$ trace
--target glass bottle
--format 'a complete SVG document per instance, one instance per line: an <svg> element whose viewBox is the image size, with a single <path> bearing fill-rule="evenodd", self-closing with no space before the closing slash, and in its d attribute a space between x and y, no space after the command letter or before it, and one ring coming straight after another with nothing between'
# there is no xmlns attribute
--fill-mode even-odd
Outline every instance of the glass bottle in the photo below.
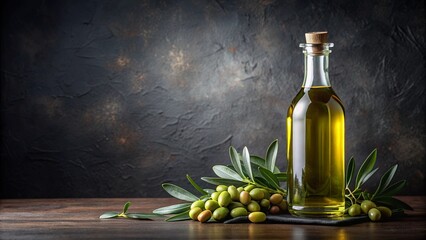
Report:
<svg viewBox="0 0 426 240"><path fill-rule="evenodd" d="M345 117L344 108L341 101L332 88L329 80L328 69L329 55L334 44L327 42L327 32L306 33L306 43L299 44L303 50L305 61L305 70L304 81L300 91L293 100L288 110L287 119L288 196L289 212L297 216L310 216L329 217L342 216L344 212L345 202L344 196L345 192Z"/></svg>

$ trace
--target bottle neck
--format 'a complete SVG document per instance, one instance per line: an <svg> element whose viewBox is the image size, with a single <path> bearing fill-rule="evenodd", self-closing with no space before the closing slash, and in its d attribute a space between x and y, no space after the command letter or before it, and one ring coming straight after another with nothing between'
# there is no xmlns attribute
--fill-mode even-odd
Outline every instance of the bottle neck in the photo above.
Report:
<svg viewBox="0 0 426 240"><path fill-rule="evenodd" d="M331 87L331 84L329 80L328 70L329 66L329 53L332 51L328 49L334 45L331 43L328 43L319 45L305 44L300 44L303 49L305 61L305 68L304 81L302 87L309 90L312 87Z"/></svg>

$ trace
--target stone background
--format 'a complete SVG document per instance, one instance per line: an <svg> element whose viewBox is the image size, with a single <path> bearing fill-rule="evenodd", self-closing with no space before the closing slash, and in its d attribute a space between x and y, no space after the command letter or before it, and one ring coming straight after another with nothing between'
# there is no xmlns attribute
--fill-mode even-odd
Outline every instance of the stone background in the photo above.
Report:
<svg viewBox="0 0 426 240"><path fill-rule="evenodd" d="M240 150L246 145L253 154L263 155L269 143L276 138L280 140L279 163L281 170L286 169L285 144L285 117L289 104L301 86L303 75L303 54L297 44L304 42L304 32L328 30L330 41L336 43L330 58L330 78L335 90L344 102L347 120L346 157L355 156L358 166L374 148L378 148L379 175L393 164L400 164L395 179L408 179L408 185L402 194L425 194L425 1L299 1L276 1L272 0L250 1L198 0L162 1L2 1L1 66L1 196L9 198L46 197L156 197L168 195L159 187L162 182L169 181L188 188L184 174L189 173L195 178L212 175L211 166L229 162L227 150L231 144Z"/></svg>

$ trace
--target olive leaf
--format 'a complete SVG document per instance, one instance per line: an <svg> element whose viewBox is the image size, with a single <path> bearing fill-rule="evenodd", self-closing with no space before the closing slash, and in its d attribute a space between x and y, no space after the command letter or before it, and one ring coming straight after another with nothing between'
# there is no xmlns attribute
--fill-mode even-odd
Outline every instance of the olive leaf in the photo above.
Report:
<svg viewBox="0 0 426 240"><path fill-rule="evenodd" d="M190 209L190 207L192 203L179 203L181 204L177 204L159 208L153 210L153 213L158 214L164 214L162 215L171 214L176 214L184 212Z"/></svg>
<svg viewBox="0 0 426 240"><path fill-rule="evenodd" d="M270 145L267 150L265 160L266 160L265 164L266 169L267 169L272 172L273 172L276 164L276 161L278 149L278 140L274 140Z"/></svg>
<svg viewBox="0 0 426 240"><path fill-rule="evenodd" d="M232 165L237 173L243 178L245 177L244 173L243 172L241 164L240 157L238 153L235 148L231 146L229 149L229 153Z"/></svg>
<svg viewBox="0 0 426 240"><path fill-rule="evenodd" d="M206 195L209 193L207 192L196 183L189 175L188 173L186 176L187 179L194 188L201 193L201 194Z"/></svg>
<svg viewBox="0 0 426 240"><path fill-rule="evenodd" d="M376 161L377 153L377 149L374 149L366 159L361 166L358 172L356 179L356 184L355 182L356 187L358 187L362 185L361 182L365 182L364 179L373 169Z"/></svg>
<svg viewBox="0 0 426 240"><path fill-rule="evenodd" d="M202 189L207 192L207 194L211 195L213 193L217 191L213 189Z"/></svg>
<svg viewBox="0 0 426 240"><path fill-rule="evenodd" d="M395 174L398 167L398 165L397 164L392 167L382 176L378 186L374 194L373 195L373 200L375 196L381 194L389 185L393 178L394 174Z"/></svg>
<svg viewBox="0 0 426 240"><path fill-rule="evenodd" d="M217 176L221 177L221 178L237 180L237 181L241 181L243 180L239 174L230 168L226 166L222 165L215 165L214 167L213 165L213 170Z"/></svg>
<svg viewBox="0 0 426 240"><path fill-rule="evenodd" d="M167 222L171 222L178 221L188 220L190 219L189 214L189 210L186 211L181 213L173 216L169 218L166 219Z"/></svg>
<svg viewBox="0 0 426 240"><path fill-rule="evenodd" d="M250 178L250 179L254 181L253 173L252 170L251 166L250 155L248 150L247 147L244 147L243 152L243 160L245 169L247 172Z"/></svg>
<svg viewBox="0 0 426 240"><path fill-rule="evenodd" d="M162 185L163 189L169 193L172 196L176 198L181 200L188 201L192 202L198 200L198 197L197 197L190 192L180 187L170 183L165 183L163 184Z"/></svg>
<svg viewBox="0 0 426 240"><path fill-rule="evenodd" d="M383 205L388 206L395 209L396 208L411 210L413 210L413 208L407 204L400 200L392 197L379 197L381 198L376 198L375 201L376 202Z"/></svg>
<svg viewBox="0 0 426 240"><path fill-rule="evenodd" d="M126 216L127 218L143 220L152 220L152 218L159 217L163 217L163 216L158 214L144 213L130 213L126 214Z"/></svg>
<svg viewBox="0 0 426 240"><path fill-rule="evenodd" d="M130 208L131 202L126 202L123 207L123 209L122 214L126 214L128 210L129 206Z"/></svg>
<svg viewBox="0 0 426 240"><path fill-rule="evenodd" d="M268 183L269 183L276 189L280 189L279 182L278 178L273 174L270 170L262 168L259 168L259 170L262 175Z"/></svg>
<svg viewBox="0 0 426 240"><path fill-rule="evenodd" d="M349 186L353 176L355 167L355 161L353 157L351 157L349 161L346 173L346 187L348 187Z"/></svg>
<svg viewBox="0 0 426 240"><path fill-rule="evenodd" d="M280 182L286 182L287 180L287 173L282 172L280 173L274 173L274 174Z"/></svg>
<svg viewBox="0 0 426 240"><path fill-rule="evenodd" d="M201 179L204 181L214 185L225 185L230 186L228 185L233 185L237 187L241 186L246 184L246 183L241 181L230 179L226 179L218 177L202 177Z"/></svg>
<svg viewBox="0 0 426 240"><path fill-rule="evenodd" d="M401 180L389 186L380 193L380 196L392 196L394 195L404 188L406 184L406 180Z"/></svg>
<svg viewBox="0 0 426 240"><path fill-rule="evenodd" d="M114 218L118 217L119 213L117 212L106 212L104 213L98 218L103 219Z"/></svg>

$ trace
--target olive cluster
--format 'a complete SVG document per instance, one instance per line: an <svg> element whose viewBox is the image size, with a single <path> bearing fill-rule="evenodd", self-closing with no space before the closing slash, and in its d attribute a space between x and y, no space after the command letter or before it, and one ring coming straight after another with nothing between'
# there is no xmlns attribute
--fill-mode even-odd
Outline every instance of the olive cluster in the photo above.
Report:
<svg viewBox="0 0 426 240"><path fill-rule="evenodd" d="M375 203L369 200L365 200L361 202L361 205L357 204L353 204L348 210L348 214L351 216L357 216L361 214L361 212L365 214L367 214L371 221L379 221L382 217L391 217L392 213L391 209L387 207L381 206L377 207Z"/></svg>
<svg viewBox="0 0 426 240"><path fill-rule="evenodd" d="M212 193L210 198L204 201L202 200L198 200L192 203L189 215L190 218L202 222L206 222L212 218L216 221L221 222L227 219L243 216L247 216L250 221L254 223L257 223L266 221L266 211L272 214L276 214L287 211L287 202L283 199L283 195L276 193L274 194L263 188L258 188L253 185L248 185L244 187L227 186L223 185L218 185L215 192Z"/></svg>

